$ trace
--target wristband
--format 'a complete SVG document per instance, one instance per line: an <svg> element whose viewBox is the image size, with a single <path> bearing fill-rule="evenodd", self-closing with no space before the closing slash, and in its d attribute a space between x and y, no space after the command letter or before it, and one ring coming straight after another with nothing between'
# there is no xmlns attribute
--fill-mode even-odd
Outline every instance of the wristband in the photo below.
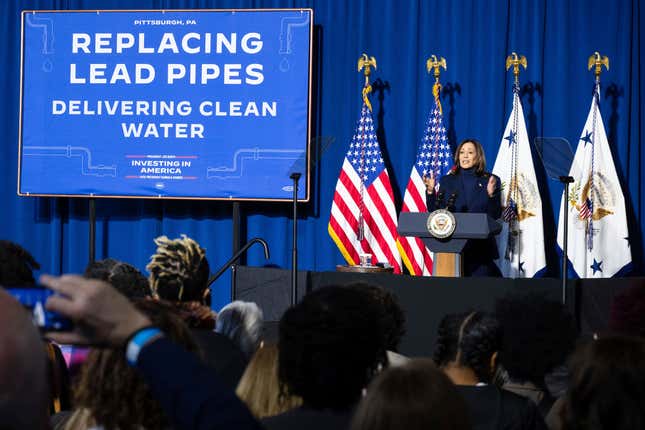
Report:
<svg viewBox="0 0 645 430"><path fill-rule="evenodd" d="M163 336L163 332L159 328L153 327L144 327L132 335L126 346L126 359L129 365L133 367L135 366L140 352L147 344L156 339Z"/></svg>

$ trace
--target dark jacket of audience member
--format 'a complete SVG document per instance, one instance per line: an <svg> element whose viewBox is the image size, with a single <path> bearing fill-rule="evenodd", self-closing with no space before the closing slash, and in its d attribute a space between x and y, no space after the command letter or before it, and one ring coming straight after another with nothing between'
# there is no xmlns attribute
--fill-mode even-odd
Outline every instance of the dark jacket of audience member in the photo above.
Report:
<svg viewBox="0 0 645 430"><path fill-rule="evenodd" d="M450 314L444 317L440 323L437 343L434 354L435 361L446 373L456 385L468 405L473 429L547 429L543 418L532 401L491 384L493 375L497 366L497 358L502 342L502 332L499 322L490 315L482 312L470 312L461 314Z"/></svg>
<svg viewBox="0 0 645 430"><path fill-rule="evenodd" d="M399 367L389 368L376 378L368 388L366 396L362 399L352 422L351 430L427 430L431 429L452 430L467 430L471 428L468 416L467 406L455 387L442 371L436 368L431 360L423 359L414 359Z"/></svg>
<svg viewBox="0 0 645 430"><path fill-rule="evenodd" d="M176 429L206 430L225 429L248 430L260 430L264 428L255 420L251 413L230 388L224 385L218 375L191 353L164 336L142 349L137 362L137 367L164 409L175 425Z"/></svg>
<svg viewBox="0 0 645 430"><path fill-rule="evenodd" d="M624 430L645 428L645 340L636 337L616 336L608 336L591 341L577 349L570 363L571 375L571 386L566 396L562 413L562 428L566 430Z"/></svg>
<svg viewBox="0 0 645 430"><path fill-rule="evenodd" d="M354 289L337 286L319 288L310 293L298 304L287 310L281 319L279 331L279 377L287 393L299 396L303 399L303 406L274 417L262 420L268 430L290 429L344 429L349 427L352 410L360 399L362 390L369 382L376 369L385 362L383 331L379 326L379 311L364 293Z"/></svg>

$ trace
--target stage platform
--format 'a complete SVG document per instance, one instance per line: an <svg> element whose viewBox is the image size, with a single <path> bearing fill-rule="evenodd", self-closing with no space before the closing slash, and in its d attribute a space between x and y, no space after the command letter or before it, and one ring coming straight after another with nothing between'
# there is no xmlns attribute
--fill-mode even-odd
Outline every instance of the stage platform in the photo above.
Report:
<svg viewBox="0 0 645 430"><path fill-rule="evenodd" d="M561 281L557 279L450 278L416 277L383 273L356 273L299 271L298 276L298 298L302 297L307 291L327 285L342 285L354 282L363 282L379 285L390 290L396 294L407 316L407 331L399 352L411 356L428 356L432 354L438 323L445 313L466 311L470 309L492 310L497 299L512 291L523 293L534 291L543 292L555 300L562 300ZM277 322L290 303L291 291L291 272L288 270L242 266L235 266L233 280L237 299L256 302L264 311L268 340L277 339ZM567 293L568 305L575 314L582 334L588 335L596 331L602 331L606 326L611 299L617 293L636 283L645 284L645 278L592 279L570 280Z"/></svg>

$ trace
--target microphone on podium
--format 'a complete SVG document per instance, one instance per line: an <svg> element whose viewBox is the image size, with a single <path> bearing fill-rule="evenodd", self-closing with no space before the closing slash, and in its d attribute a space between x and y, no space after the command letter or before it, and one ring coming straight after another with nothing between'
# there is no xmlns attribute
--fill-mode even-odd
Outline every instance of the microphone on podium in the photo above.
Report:
<svg viewBox="0 0 645 430"><path fill-rule="evenodd" d="M445 208L450 211L454 212L455 208L455 204L457 196L457 193L455 192L453 193L452 193L448 199L447 203Z"/></svg>
<svg viewBox="0 0 645 430"><path fill-rule="evenodd" d="M436 207L437 209L441 209L445 208L445 193L442 191L440 191L437 195L437 202Z"/></svg>

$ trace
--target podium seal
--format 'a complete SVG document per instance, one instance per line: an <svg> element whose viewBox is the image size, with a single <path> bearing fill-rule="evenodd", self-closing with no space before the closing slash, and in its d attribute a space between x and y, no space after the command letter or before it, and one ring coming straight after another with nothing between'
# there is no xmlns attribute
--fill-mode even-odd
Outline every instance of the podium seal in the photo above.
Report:
<svg viewBox="0 0 645 430"><path fill-rule="evenodd" d="M456 227L456 219L452 213L445 209L438 209L429 214L427 221L427 227L428 231L433 237L441 239L451 236L454 232Z"/></svg>

